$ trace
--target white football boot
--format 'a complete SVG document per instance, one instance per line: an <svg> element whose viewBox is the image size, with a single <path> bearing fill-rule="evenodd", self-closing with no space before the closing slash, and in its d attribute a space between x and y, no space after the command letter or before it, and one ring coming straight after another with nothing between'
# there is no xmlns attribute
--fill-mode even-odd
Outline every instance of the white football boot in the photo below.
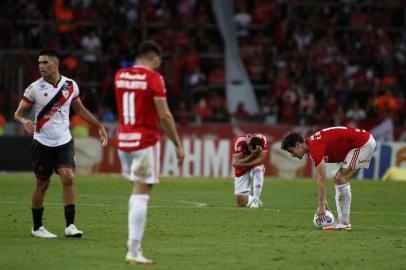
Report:
<svg viewBox="0 0 406 270"><path fill-rule="evenodd" d="M132 252L128 251L125 260L125 262L129 264L147 264L149 265L154 264L154 261L146 258L143 255L142 250L137 250L139 251L135 253L137 254L133 254L136 252Z"/></svg>
<svg viewBox="0 0 406 270"><path fill-rule="evenodd" d="M337 225L327 226L323 227L323 230L336 231L351 231L352 227L351 228L351 224L347 224L347 225L340 223L335 224Z"/></svg>
<svg viewBox="0 0 406 270"><path fill-rule="evenodd" d="M35 231L34 232L33 227L31 232L32 236L42 238L57 238L57 235L51 233L42 226L37 230Z"/></svg>
<svg viewBox="0 0 406 270"><path fill-rule="evenodd" d="M75 225L73 224L72 224L65 228L65 237L81 238L83 236L83 232L77 229Z"/></svg>
<svg viewBox="0 0 406 270"><path fill-rule="evenodd" d="M256 199L252 199L251 203L247 206L250 208L258 208L262 207L262 202L260 200Z"/></svg>

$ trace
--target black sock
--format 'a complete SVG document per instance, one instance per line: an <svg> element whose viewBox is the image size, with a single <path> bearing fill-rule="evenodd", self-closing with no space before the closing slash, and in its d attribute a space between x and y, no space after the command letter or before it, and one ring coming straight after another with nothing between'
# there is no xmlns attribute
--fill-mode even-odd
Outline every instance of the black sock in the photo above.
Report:
<svg viewBox="0 0 406 270"><path fill-rule="evenodd" d="M44 209L43 207L41 208L32 208L33 226L33 230L35 231L39 229L42 225L42 218Z"/></svg>
<svg viewBox="0 0 406 270"><path fill-rule="evenodd" d="M65 205L64 210L66 223L66 227L67 227L72 224L74 224L75 212L75 205L73 204L68 204L70 205Z"/></svg>

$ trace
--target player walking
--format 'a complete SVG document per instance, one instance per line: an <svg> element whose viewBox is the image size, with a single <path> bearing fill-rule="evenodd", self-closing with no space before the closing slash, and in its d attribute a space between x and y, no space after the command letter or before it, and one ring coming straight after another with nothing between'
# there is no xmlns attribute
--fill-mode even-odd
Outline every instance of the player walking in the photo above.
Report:
<svg viewBox="0 0 406 270"><path fill-rule="evenodd" d="M237 205L241 207L260 208L262 204L260 197L263 185L265 168L263 164L266 158L269 146L266 137L261 134L258 133L254 134L243 134L233 139L233 148L232 152L234 161L233 165L235 169L235 193ZM251 190L251 184L252 186L252 193Z"/></svg>
<svg viewBox="0 0 406 270"><path fill-rule="evenodd" d="M32 236L46 238L53 238L58 237L46 230L42 223L42 219L44 208L44 197L50 183L50 178L54 171L59 174L62 184L64 209L66 224L65 237L82 237L83 233L74 226L75 210L74 171L75 166L74 157L74 143L69 128L69 115L71 106L82 119L99 128L99 134L104 147L107 143L108 137L104 127L83 105L79 96L79 88L75 81L60 74L58 69L59 59L58 53L53 50L45 50L40 53L38 61L41 78L29 85L25 91L14 116L15 120L22 124L26 132L33 135L33 143L31 149L36 180L36 186L32 195L32 211L33 221ZM35 114L35 122L25 117L26 113L32 107Z"/></svg>
<svg viewBox="0 0 406 270"><path fill-rule="evenodd" d="M327 184L326 168L325 163L341 163L339 169L334 178L336 193L335 197L338 216L337 225L323 228L326 230L351 230L350 217L350 208L352 195L349 181L358 169L363 168L368 168L373 152L376 148L376 144L375 140L371 134L365 130L346 127L330 127L317 132L306 139L296 132L290 132L283 137L281 148L289 152L292 157L301 159L307 152L312 160L317 172L319 201L318 215L320 219L325 217Z"/></svg>
<svg viewBox="0 0 406 270"><path fill-rule="evenodd" d="M132 194L129 200L128 225L129 230L128 241L128 251L126 257L126 262L132 264L152 264L153 261L144 257L141 248L141 242L144 232L147 214L147 207L153 185L159 183L160 124L170 140L174 143L179 166L183 163L184 152L178 136L174 120L166 102L166 90L162 76L153 70L158 69L161 63L161 48L155 41L145 41L140 44L137 50L136 66L120 69L115 74L115 90L119 119L119 125L117 141L118 152L121 162L123 176L133 182Z"/></svg>

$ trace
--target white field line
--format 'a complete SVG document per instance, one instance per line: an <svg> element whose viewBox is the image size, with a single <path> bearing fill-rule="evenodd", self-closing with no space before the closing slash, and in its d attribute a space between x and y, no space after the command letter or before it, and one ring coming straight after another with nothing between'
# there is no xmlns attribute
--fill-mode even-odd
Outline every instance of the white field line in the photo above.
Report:
<svg viewBox="0 0 406 270"><path fill-rule="evenodd" d="M149 205L149 208L188 209L193 209L222 210L233 210L242 211L246 210L251 211L266 211L279 213L286 212L314 213L316 211L313 209L287 209L265 208L254 209L233 207L217 206L208 206L208 204L203 202L185 201L182 200L180 201L173 200L168 202L178 203L180 205L175 205L153 204ZM102 203L81 203L78 207L96 207L114 209L127 209L127 205L120 206L116 204ZM406 216L406 212L388 212L366 211L351 211L352 214L369 215L380 215L387 216L385 215L396 216ZM21 205L30 206L29 202L5 201L0 201L0 205L10 205L21 206ZM45 202L45 206L48 208L57 208L61 207L62 203Z"/></svg>

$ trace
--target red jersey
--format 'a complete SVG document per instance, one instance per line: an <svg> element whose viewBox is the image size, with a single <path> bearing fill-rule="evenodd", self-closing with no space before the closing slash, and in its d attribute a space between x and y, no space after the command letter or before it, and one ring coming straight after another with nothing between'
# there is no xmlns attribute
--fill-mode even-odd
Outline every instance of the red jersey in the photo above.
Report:
<svg viewBox="0 0 406 270"><path fill-rule="evenodd" d="M308 152L316 168L323 160L327 163L333 163L342 162L345 160L346 156L351 149L360 148L367 142L370 137L370 133L364 130L360 129L345 127L330 127L317 132L305 140L308 147Z"/></svg>
<svg viewBox="0 0 406 270"><path fill-rule="evenodd" d="M160 134L159 117L154 102L156 98L166 99L166 90L162 76L158 73L151 70L143 66L132 67L120 69L116 72L115 79L115 91L119 121L117 144L118 149L125 151L133 151L145 148L154 144L159 140Z"/></svg>
<svg viewBox="0 0 406 270"><path fill-rule="evenodd" d="M235 155L242 153L242 156L245 157L249 155L250 153L248 147L248 139L251 137L258 137L263 140L264 144L263 151L268 151L269 147L269 145L265 136L261 134L257 133L253 133L255 134L243 134L238 136L234 138L232 143L233 145L232 154ZM243 175L251 169L252 168L238 168L240 169L235 169L235 176L239 177Z"/></svg>

